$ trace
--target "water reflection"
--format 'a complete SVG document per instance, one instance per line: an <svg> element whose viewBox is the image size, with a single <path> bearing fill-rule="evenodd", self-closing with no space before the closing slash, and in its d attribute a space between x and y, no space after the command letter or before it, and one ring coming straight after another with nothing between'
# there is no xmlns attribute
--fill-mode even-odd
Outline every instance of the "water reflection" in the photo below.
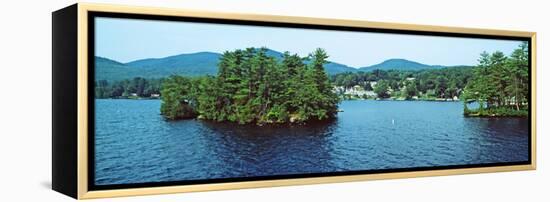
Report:
<svg viewBox="0 0 550 202"><path fill-rule="evenodd" d="M334 120L329 121L290 126L290 125L259 126L251 125L237 125L230 123L223 123L203 122L203 125L211 131L208 133L201 133L205 138L206 142L212 150L214 156L225 166L222 168L225 172L235 176L258 176L258 172L264 175L271 175L315 173L333 171L335 167L331 161L331 140L337 122Z"/></svg>

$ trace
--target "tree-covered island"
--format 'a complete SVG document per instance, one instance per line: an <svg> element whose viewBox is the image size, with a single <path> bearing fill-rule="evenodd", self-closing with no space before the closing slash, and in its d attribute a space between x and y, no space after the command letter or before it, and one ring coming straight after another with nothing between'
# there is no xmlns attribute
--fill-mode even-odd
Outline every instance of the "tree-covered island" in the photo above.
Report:
<svg viewBox="0 0 550 202"><path fill-rule="evenodd" d="M244 50L227 51L223 54L218 65L218 76L186 77L174 75L164 80L161 91L162 97L161 114L168 119L179 119L196 117L207 120L237 122L241 124L252 123L261 125L268 123L300 123L309 121L330 119L336 116L339 99L335 93L323 66L327 62L328 54L322 49L317 49L306 58L302 58L295 54L285 52L281 61L266 54L267 49L248 48Z"/></svg>

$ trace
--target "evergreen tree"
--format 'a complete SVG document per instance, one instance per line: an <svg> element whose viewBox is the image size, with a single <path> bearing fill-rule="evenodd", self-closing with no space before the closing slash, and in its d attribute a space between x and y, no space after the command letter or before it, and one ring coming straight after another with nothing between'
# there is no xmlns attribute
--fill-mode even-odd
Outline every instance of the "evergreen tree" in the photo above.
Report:
<svg viewBox="0 0 550 202"><path fill-rule="evenodd" d="M185 77L177 76L172 76L164 81L162 88L162 95L161 114L170 119L176 119L194 117L196 112L195 113L194 107L196 103L195 96L192 89L193 88L191 80Z"/></svg>
<svg viewBox="0 0 550 202"><path fill-rule="evenodd" d="M374 92L376 93L379 98L389 98L388 88L389 88L388 82L384 80L380 80L374 88Z"/></svg>

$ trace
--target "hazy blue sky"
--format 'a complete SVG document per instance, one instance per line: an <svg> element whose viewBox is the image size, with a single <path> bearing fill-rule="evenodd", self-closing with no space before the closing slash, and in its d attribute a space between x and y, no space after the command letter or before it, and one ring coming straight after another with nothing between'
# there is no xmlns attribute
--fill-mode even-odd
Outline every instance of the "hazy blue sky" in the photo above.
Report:
<svg viewBox="0 0 550 202"><path fill-rule="evenodd" d="M164 57L179 54L206 51L222 53L227 50L242 49L248 47L265 47L282 52L287 51L305 56L318 47L324 48L329 54L329 60L355 67L361 67L376 64L390 58L402 58L432 65L475 65L482 51L494 52L498 50L508 54L519 45L519 41L477 39L389 34L302 29L228 25L214 24L125 19L106 18L96 18L96 56L102 56L122 62L128 62L139 59Z"/></svg>

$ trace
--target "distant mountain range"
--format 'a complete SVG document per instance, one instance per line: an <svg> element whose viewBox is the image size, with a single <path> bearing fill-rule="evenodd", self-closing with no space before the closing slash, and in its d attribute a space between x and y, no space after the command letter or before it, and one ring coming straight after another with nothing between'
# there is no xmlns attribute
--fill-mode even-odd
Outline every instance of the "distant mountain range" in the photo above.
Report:
<svg viewBox="0 0 550 202"><path fill-rule="evenodd" d="M197 52L199 53L183 54L160 58L154 58L138 60L126 63L123 63L106 58L100 57L95 57L95 70L96 80L104 80L113 81L134 78L134 77L159 78L175 74L192 76L209 75L217 75L217 65L219 60L222 55L218 53L210 52ZM324 66L326 71L330 75L347 72L370 71L377 69L384 70L410 70L433 69L439 69L447 67L439 65L428 65L403 59L390 59L381 63L365 67L355 68L342 64L330 61ZM281 60L283 57L283 53L268 49L266 54Z"/></svg>
<svg viewBox="0 0 550 202"><path fill-rule="evenodd" d="M383 70L411 70L432 69L439 69L444 68L450 66L434 65L428 65L404 59L388 59L390 60L386 60L381 63L365 67L362 67L357 70L362 71L371 71L376 69Z"/></svg>

